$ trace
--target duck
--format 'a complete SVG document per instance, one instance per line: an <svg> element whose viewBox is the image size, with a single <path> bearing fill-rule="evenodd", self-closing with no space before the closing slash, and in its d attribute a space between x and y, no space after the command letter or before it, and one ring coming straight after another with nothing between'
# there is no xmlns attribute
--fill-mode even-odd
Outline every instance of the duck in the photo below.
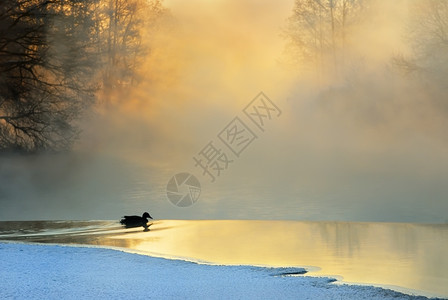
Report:
<svg viewBox="0 0 448 300"><path fill-rule="evenodd" d="M152 224L148 225L147 222L148 224L148 218L153 219L149 214L148 212L144 212L142 216L141 217L136 215L130 216L124 216L119 222L127 228L141 227L140 226L144 227L144 231L148 231L148 227Z"/></svg>

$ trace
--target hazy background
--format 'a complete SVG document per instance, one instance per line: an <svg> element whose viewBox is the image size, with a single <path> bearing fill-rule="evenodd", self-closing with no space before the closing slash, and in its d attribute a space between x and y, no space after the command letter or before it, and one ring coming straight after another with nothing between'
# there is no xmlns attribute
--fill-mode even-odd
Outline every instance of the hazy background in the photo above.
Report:
<svg viewBox="0 0 448 300"><path fill-rule="evenodd" d="M81 123L83 134L73 153L0 157L0 220L51 219L116 219L125 214L148 211L157 219L270 219L422 222L439 223L448 222L448 166L447 105L434 100L433 94L446 95L444 90L424 84L420 77L399 76L390 62L394 56L413 52L407 38L411 21L409 8L413 1L372 1L372 13L355 28L348 53L353 60L336 75L330 74L316 78L305 71L305 66L291 65L284 31L295 1L241 1L173 0L164 2L173 18L167 26L155 32L147 31L153 49L139 69L143 79L139 86L112 108L97 107ZM268 123L265 133L257 132L259 138L212 183L194 163L193 158L211 139L218 144L217 134L236 116L243 117L242 110L262 90L282 111L282 115ZM189 208L179 208L171 204L166 197L166 185L171 176L180 172L191 172L201 181L202 193L197 203Z"/></svg>

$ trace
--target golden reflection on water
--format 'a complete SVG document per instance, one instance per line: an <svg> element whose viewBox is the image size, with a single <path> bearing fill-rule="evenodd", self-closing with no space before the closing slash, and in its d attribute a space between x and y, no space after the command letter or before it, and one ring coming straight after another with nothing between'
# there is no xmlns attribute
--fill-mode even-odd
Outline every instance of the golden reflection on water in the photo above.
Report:
<svg viewBox="0 0 448 300"><path fill-rule="evenodd" d="M89 244L127 248L132 251L166 257L178 257L218 264L245 264L252 265L314 267L309 275L313 276L330 275L347 282L372 284L391 287L407 292L415 290L424 295L448 297L448 225L433 225L390 223L314 222L282 221L270 221L204 220L198 221L162 220L155 221L148 232L143 232L143 228L123 229L117 222L103 221L77 222L0 222L0 240L19 240L32 242Z"/></svg>
<svg viewBox="0 0 448 300"><path fill-rule="evenodd" d="M380 223L307 222L283 221L214 221L156 221L149 232L138 232L110 237L115 240L128 240L129 248L144 252L156 253L165 256L185 257L220 264L241 264L283 266L318 266L320 270L309 275L331 275L341 278L346 282L352 282L394 286L423 291L430 295L448 296L448 225L431 225Z"/></svg>

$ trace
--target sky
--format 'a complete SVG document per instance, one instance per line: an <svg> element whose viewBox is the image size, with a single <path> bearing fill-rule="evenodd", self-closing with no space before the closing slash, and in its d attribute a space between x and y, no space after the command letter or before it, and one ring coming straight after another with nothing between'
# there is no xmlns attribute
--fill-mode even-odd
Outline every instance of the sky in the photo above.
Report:
<svg viewBox="0 0 448 300"><path fill-rule="evenodd" d="M336 77L329 76L318 81L299 72L306 66L289 66L284 32L294 1L245 1L165 0L165 4L174 20L165 30L145 32L152 49L139 70L142 80L116 107L91 112L81 125L83 133L72 154L1 158L0 168L0 219L114 219L129 213L139 214L147 209L159 218L172 219L281 219L445 223L448 206L447 164L446 112L431 100L429 91L421 83L411 84L391 71L391 57L399 53L408 53L412 50L406 42L405 34L409 18L409 1L373 1L374 13L353 29L349 53L354 62ZM236 117L246 123L257 137L238 157L229 155L233 161L213 183L193 161L210 141L226 150L217 135ZM171 177L180 172L192 173L201 182L201 194L194 206L178 208L167 200L166 186ZM263 132L242 111L260 92L264 93L282 112L266 124Z"/></svg>

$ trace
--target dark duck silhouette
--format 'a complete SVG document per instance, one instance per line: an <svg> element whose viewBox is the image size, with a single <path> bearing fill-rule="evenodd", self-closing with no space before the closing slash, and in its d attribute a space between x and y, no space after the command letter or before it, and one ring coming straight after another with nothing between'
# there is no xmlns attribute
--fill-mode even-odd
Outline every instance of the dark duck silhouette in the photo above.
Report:
<svg viewBox="0 0 448 300"><path fill-rule="evenodd" d="M144 212L142 216L135 216L137 215L129 216L124 216L119 222L127 228L141 227L140 226L144 227L144 229L146 232L151 224L148 225L148 218L152 219L148 212Z"/></svg>

